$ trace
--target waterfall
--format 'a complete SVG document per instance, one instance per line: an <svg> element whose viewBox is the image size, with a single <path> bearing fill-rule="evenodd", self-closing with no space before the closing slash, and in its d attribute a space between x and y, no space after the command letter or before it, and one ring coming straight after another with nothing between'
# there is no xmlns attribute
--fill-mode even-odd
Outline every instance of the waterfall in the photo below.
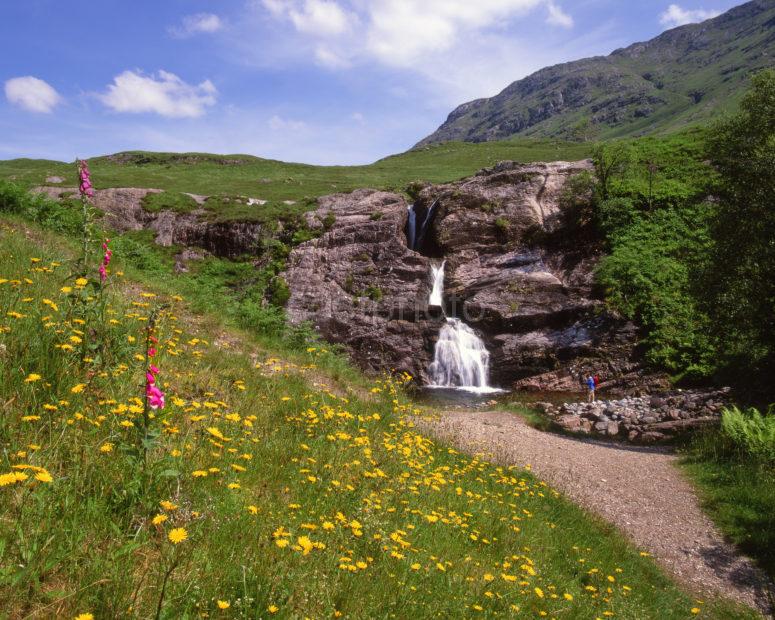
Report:
<svg viewBox="0 0 775 620"><path fill-rule="evenodd" d="M445 324L442 328L434 352L434 360L429 368L431 383L430 387L438 387L457 388L480 392L500 391L488 385L489 355L483 342L471 328L460 320L455 318L447 318Z"/></svg>
<svg viewBox="0 0 775 620"><path fill-rule="evenodd" d="M416 214L414 210L414 204L408 206L408 213L406 229L407 240L407 244L410 249L415 249L416 235Z"/></svg>
<svg viewBox="0 0 775 620"><path fill-rule="evenodd" d="M429 299L428 306L434 306L443 307L444 272L445 264L446 260L442 262L439 266L431 266L432 284L432 291Z"/></svg>
<svg viewBox="0 0 775 620"><path fill-rule="evenodd" d="M414 244L413 250L417 250L421 246L423 241L425 241L425 235L428 234L428 226L430 226L431 221L433 218L433 211L436 207L436 203L440 200L437 197L431 204L428 208L428 212L425 216L425 218L422 222L422 226L420 226L420 233L418 234Z"/></svg>

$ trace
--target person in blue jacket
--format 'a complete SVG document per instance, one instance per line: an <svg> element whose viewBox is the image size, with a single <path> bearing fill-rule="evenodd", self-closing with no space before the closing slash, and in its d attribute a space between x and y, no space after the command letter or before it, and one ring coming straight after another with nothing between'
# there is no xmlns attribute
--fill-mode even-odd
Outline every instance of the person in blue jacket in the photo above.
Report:
<svg viewBox="0 0 775 620"><path fill-rule="evenodd" d="M594 377L591 375L589 375L586 380L586 384L588 389L588 402L595 402L595 389L596 387Z"/></svg>

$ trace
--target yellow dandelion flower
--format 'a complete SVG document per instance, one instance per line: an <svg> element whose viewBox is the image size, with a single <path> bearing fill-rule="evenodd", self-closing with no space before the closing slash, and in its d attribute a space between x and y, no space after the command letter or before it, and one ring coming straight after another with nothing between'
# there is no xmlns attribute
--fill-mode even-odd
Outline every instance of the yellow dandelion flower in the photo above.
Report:
<svg viewBox="0 0 775 620"><path fill-rule="evenodd" d="M74 620L94 620L94 618L93 614L89 613L82 613L75 616Z"/></svg>
<svg viewBox="0 0 775 620"><path fill-rule="evenodd" d="M28 478L28 476L21 472L11 472L4 474L0 474L0 487L9 485L14 484L18 482L22 482Z"/></svg>
<svg viewBox="0 0 775 620"><path fill-rule="evenodd" d="M270 614L275 614L279 609L280 608L273 604L270 604L267 609Z"/></svg>
<svg viewBox="0 0 775 620"><path fill-rule="evenodd" d="M61 287L60 291L65 294L68 294L72 292L72 287L68 286L65 286Z"/></svg>
<svg viewBox="0 0 775 620"><path fill-rule="evenodd" d="M89 281L85 278L81 277L75 280L75 285L78 287L83 287L87 285Z"/></svg>
<svg viewBox="0 0 775 620"><path fill-rule="evenodd" d="M184 541L188 538L188 532L183 528L175 528L168 533L168 539L174 544L178 544Z"/></svg>
<svg viewBox="0 0 775 620"><path fill-rule="evenodd" d="M26 378L24 381L26 383L30 383L39 381L42 379L41 375L34 373L30 373Z"/></svg>
<svg viewBox="0 0 775 620"><path fill-rule="evenodd" d="M86 386L86 384L80 383L71 388L71 393L77 394L83 392Z"/></svg>
<svg viewBox="0 0 775 620"><path fill-rule="evenodd" d="M49 472L45 471L41 471L34 476L37 481L45 483L49 483L53 481L53 479Z"/></svg>
<svg viewBox="0 0 775 620"><path fill-rule="evenodd" d="M544 598L544 593L542 589L538 587L535 587L534 590L535 594L540 598Z"/></svg>
<svg viewBox="0 0 775 620"><path fill-rule="evenodd" d="M217 605L219 609L224 610L230 608L230 602L221 600L217 600Z"/></svg>
<svg viewBox="0 0 775 620"><path fill-rule="evenodd" d="M225 440L225 438L218 428L214 427L210 427L206 429L208 433L221 440Z"/></svg>
<svg viewBox="0 0 775 620"><path fill-rule="evenodd" d="M158 514L152 519L152 523L155 525L159 525L164 522L168 520L168 516L164 514Z"/></svg>
<svg viewBox="0 0 775 620"><path fill-rule="evenodd" d="M693 614L699 614L701 610L700 609L700 608L695 607L690 610L690 612Z"/></svg>
<svg viewBox="0 0 775 620"><path fill-rule="evenodd" d="M178 505L171 502L167 500L163 500L159 502L159 504L162 508L169 511L173 511L177 509Z"/></svg>
<svg viewBox="0 0 775 620"><path fill-rule="evenodd" d="M283 538L279 538L275 540L275 544L280 548L285 548L289 543L288 539Z"/></svg>
<svg viewBox="0 0 775 620"><path fill-rule="evenodd" d="M99 451L102 453L111 453L115 445L109 442L107 442L100 446Z"/></svg>

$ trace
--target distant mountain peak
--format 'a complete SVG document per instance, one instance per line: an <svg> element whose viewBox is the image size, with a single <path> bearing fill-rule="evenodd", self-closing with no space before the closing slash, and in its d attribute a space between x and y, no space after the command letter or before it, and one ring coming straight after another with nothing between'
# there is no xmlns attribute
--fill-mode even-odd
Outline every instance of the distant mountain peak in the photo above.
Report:
<svg viewBox="0 0 775 620"><path fill-rule="evenodd" d="M735 106L751 73L775 65L775 2L771 0L752 0L704 22L681 26L664 32L653 39L615 50L608 56L593 57L547 67L511 84L495 97L478 99L457 106L435 132L418 143L417 147L453 140L475 142L507 139L516 136L552 137L581 140L639 135L675 129L711 118Z"/></svg>

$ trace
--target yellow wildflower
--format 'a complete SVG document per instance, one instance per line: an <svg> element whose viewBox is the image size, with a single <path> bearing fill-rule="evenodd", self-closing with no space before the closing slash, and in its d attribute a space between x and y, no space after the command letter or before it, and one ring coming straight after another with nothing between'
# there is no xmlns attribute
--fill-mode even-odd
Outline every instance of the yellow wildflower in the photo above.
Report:
<svg viewBox="0 0 775 620"><path fill-rule="evenodd" d="M174 544L178 544L184 541L188 538L188 532L183 528L175 528L168 533L168 539Z"/></svg>

